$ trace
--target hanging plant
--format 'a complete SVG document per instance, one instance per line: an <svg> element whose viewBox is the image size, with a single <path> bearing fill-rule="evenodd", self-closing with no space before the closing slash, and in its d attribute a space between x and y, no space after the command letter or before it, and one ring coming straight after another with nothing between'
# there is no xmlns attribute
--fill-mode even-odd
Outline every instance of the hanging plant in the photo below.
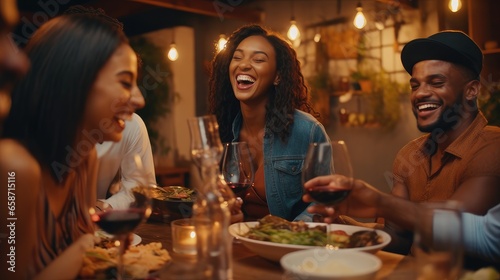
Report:
<svg viewBox="0 0 500 280"><path fill-rule="evenodd" d="M487 85L483 84L481 92L478 99L479 108L484 114L488 121L488 124L491 125L500 126L500 83L491 83Z"/></svg>
<svg viewBox="0 0 500 280"><path fill-rule="evenodd" d="M164 51L144 37L141 36L130 39L130 43L132 47L138 55L140 63L139 75L138 80L138 85L145 99L146 104L144 108L137 110L137 114L141 116L146 125L150 139L152 148L154 154L167 155L171 148L167 146L164 138L160 136L158 130L154 128L154 124L162 117L171 112L171 107L173 104L169 85L171 81L171 71L169 62L165 57Z"/></svg>
<svg viewBox="0 0 500 280"><path fill-rule="evenodd" d="M307 78L307 82L310 89L310 96L313 107L319 114L319 119L322 124L326 127L328 127L330 122L330 95L332 88L329 76L326 71L320 71L311 77Z"/></svg>

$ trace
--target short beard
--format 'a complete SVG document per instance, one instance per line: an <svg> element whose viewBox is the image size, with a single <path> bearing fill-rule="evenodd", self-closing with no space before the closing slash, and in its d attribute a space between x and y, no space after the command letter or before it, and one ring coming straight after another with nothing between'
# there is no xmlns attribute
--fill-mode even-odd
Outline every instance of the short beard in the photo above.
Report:
<svg viewBox="0 0 500 280"><path fill-rule="evenodd" d="M437 129L441 130L442 131L447 131L452 129L460 120L460 114L453 109L453 107L447 107L444 111L439 117L439 119L435 122L429 125L423 126L417 124L417 128L422 132L430 133ZM446 114L446 118L445 120L445 116Z"/></svg>
<svg viewBox="0 0 500 280"><path fill-rule="evenodd" d="M463 91L457 97L457 101L451 106L447 106L440 115L437 121L433 123L426 126L422 126L417 124L417 128L422 132L430 133L438 129L442 131L448 131L454 128L463 118L464 107L462 103L463 97ZM415 114L416 118L417 116L416 112Z"/></svg>

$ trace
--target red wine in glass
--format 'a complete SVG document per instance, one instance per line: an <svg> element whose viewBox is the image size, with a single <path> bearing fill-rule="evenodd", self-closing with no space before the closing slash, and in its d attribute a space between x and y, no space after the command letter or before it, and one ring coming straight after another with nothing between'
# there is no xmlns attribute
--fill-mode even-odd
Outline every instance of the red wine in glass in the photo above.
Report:
<svg viewBox="0 0 500 280"><path fill-rule="evenodd" d="M315 188L307 191L308 193L316 202L327 205L334 205L343 200L349 195L350 191L351 190L332 190L328 188Z"/></svg>
<svg viewBox="0 0 500 280"><path fill-rule="evenodd" d="M129 234L143 221L148 218L151 212L151 196L153 187L149 186L137 186L130 189L124 189L129 195L134 198L132 202L123 205L119 205L114 208L106 207L104 210L97 206L89 208L89 213L91 220L103 230L108 233L115 236L119 242L116 280L121 280L125 278L123 263L123 257L129 244L127 241ZM136 166L139 170L142 169L142 163L139 158L136 162Z"/></svg>
<svg viewBox="0 0 500 280"><path fill-rule="evenodd" d="M318 176L326 176L334 174L342 175L347 179L343 181L343 187L334 189L327 185L317 185L313 187L308 187L306 191L314 201L320 204L331 206L337 204L345 199L349 194L352 188L353 178L352 168L346 146L343 141L330 141L332 142L313 143L309 145L305 158L302 173L302 181L304 183ZM330 241L330 225L327 223L327 230L326 247L333 249L337 248Z"/></svg>
<svg viewBox="0 0 500 280"><path fill-rule="evenodd" d="M125 209L121 210L114 210L103 212L96 213L92 215L92 219L99 227L105 231L110 234L116 235L123 234L127 234L133 231L140 223L142 221L145 214L145 211L141 209Z"/></svg>
<svg viewBox="0 0 500 280"><path fill-rule="evenodd" d="M235 195L241 198L244 196L246 191L252 184L248 183L237 183L227 182L227 184L231 189L234 193Z"/></svg>
<svg viewBox="0 0 500 280"><path fill-rule="evenodd" d="M236 196L243 200L247 189L253 185L255 175L253 167L252 155L247 142L232 142L230 143L224 143L223 153L221 165L221 173L226 183ZM238 234L242 233L241 222L238 225ZM237 237L234 240L235 243L240 243Z"/></svg>

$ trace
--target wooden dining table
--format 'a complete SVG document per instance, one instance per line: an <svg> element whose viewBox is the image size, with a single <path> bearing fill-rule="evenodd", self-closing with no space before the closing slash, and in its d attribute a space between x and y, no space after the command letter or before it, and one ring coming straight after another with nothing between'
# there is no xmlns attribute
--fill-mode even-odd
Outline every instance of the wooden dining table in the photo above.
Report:
<svg viewBox="0 0 500 280"><path fill-rule="evenodd" d="M166 265L164 271L160 271L158 278L163 279L197 279L197 277L190 278L172 277L171 273L183 273L182 265L186 274L194 273L192 270L197 268L196 260L196 256L179 254L172 251L172 236L170 222L165 222L149 221L142 224L134 232L142 238L142 244L146 244L152 242L161 242L163 247L167 249L173 260ZM259 279L289 279L280 264L263 258L252 252L242 244L233 242L233 270L234 280ZM411 257L382 251L380 251L375 254L382 262L382 267L378 272L375 279L415 279L413 272L413 261Z"/></svg>

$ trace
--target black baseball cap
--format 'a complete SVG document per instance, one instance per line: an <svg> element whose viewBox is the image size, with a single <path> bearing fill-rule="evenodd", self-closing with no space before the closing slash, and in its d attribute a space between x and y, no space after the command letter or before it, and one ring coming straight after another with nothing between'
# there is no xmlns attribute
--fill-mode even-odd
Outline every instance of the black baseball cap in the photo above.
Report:
<svg viewBox="0 0 500 280"><path fill-rule="evenodd" d="M467 35L464 32L455 30L445 30L437 33L426 38L415 39L406 44L402 50L401 57L402 63L406 71L411 75L413 67L416 63L426 60L439 60L446 61L462 65L473 71L478 78L482 69L483 59L483 55L481 50L475 42Z"/></svg>

